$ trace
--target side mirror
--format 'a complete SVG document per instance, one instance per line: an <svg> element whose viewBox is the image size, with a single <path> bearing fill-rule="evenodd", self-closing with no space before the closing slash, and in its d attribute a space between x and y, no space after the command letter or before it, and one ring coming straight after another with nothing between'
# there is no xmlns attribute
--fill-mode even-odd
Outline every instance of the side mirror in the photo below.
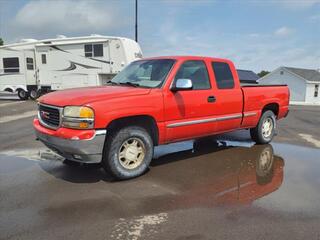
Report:
<svg viewBox="0 0 320 240"><path fill-rule="evenodd" d="M170 89L173 91L178 91L189 90L193 88L192 81L189 79L177 79L175 82L174 86Z"/></svg>

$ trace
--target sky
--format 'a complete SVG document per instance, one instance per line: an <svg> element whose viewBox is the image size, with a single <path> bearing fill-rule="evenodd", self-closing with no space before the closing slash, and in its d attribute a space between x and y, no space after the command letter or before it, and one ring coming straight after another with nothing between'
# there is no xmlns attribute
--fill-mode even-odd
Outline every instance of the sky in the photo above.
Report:
<svg viewBox="0 0 320 240"><path fill-rule="evenodd" d="M171 55L199 55L232 59L238 69L248 69L258 72L262 70L272 70L280 66L320 69L320 0L138 0L139 43L145 57ZM37 39L54 38L58 35L64 35L68 37L95 34L126 37L134 39L134 0L66 0L62 1L44 0L0 0L0 35L6 43L16 42L23 38L33 38Z"/></svg>

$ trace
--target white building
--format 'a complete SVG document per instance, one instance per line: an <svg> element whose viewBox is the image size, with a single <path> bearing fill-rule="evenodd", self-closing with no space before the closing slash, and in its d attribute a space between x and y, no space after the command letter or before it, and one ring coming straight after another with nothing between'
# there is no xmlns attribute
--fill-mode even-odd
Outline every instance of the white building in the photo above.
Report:
<svg viewBox="0 0 320 240"><path fill-rule="evenodd" d="M311 104L320 104L319 88L320 82L320 72L317 70L297 68L285 67L279 67L270 73L259 79L259 84L267 85L276 84L287 84L290 90L290 102L293 103L295 102Z"/></svg>

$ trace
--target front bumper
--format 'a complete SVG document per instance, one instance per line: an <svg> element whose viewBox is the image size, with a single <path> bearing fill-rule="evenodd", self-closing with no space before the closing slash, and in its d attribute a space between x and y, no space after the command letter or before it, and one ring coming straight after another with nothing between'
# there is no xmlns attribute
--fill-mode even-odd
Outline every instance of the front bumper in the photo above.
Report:
<svg viewBox="0 0 320 240"><path fill-rule="evenodd" d="M47 134L40 131L39 128L35 127L35 131L36 137L50 149L61 156L69 160L84 163L99 163L101 162L106 133L106 130L96 130L92 138L80 140L75 140L58 137Z"/></svg>

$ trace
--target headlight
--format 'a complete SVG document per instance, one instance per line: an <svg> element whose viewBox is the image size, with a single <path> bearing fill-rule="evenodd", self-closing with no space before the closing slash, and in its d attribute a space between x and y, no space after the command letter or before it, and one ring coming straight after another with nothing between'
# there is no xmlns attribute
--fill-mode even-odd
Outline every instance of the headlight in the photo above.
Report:
<svg viewBox="0 0 320 240"><path fill-rule="evenodd" d="M64 108L63 113L62 125L65 127L79 129L89 129L93 128L94 124L94 112L91 108L87 107L79 106L68 106Z"/></svg>

